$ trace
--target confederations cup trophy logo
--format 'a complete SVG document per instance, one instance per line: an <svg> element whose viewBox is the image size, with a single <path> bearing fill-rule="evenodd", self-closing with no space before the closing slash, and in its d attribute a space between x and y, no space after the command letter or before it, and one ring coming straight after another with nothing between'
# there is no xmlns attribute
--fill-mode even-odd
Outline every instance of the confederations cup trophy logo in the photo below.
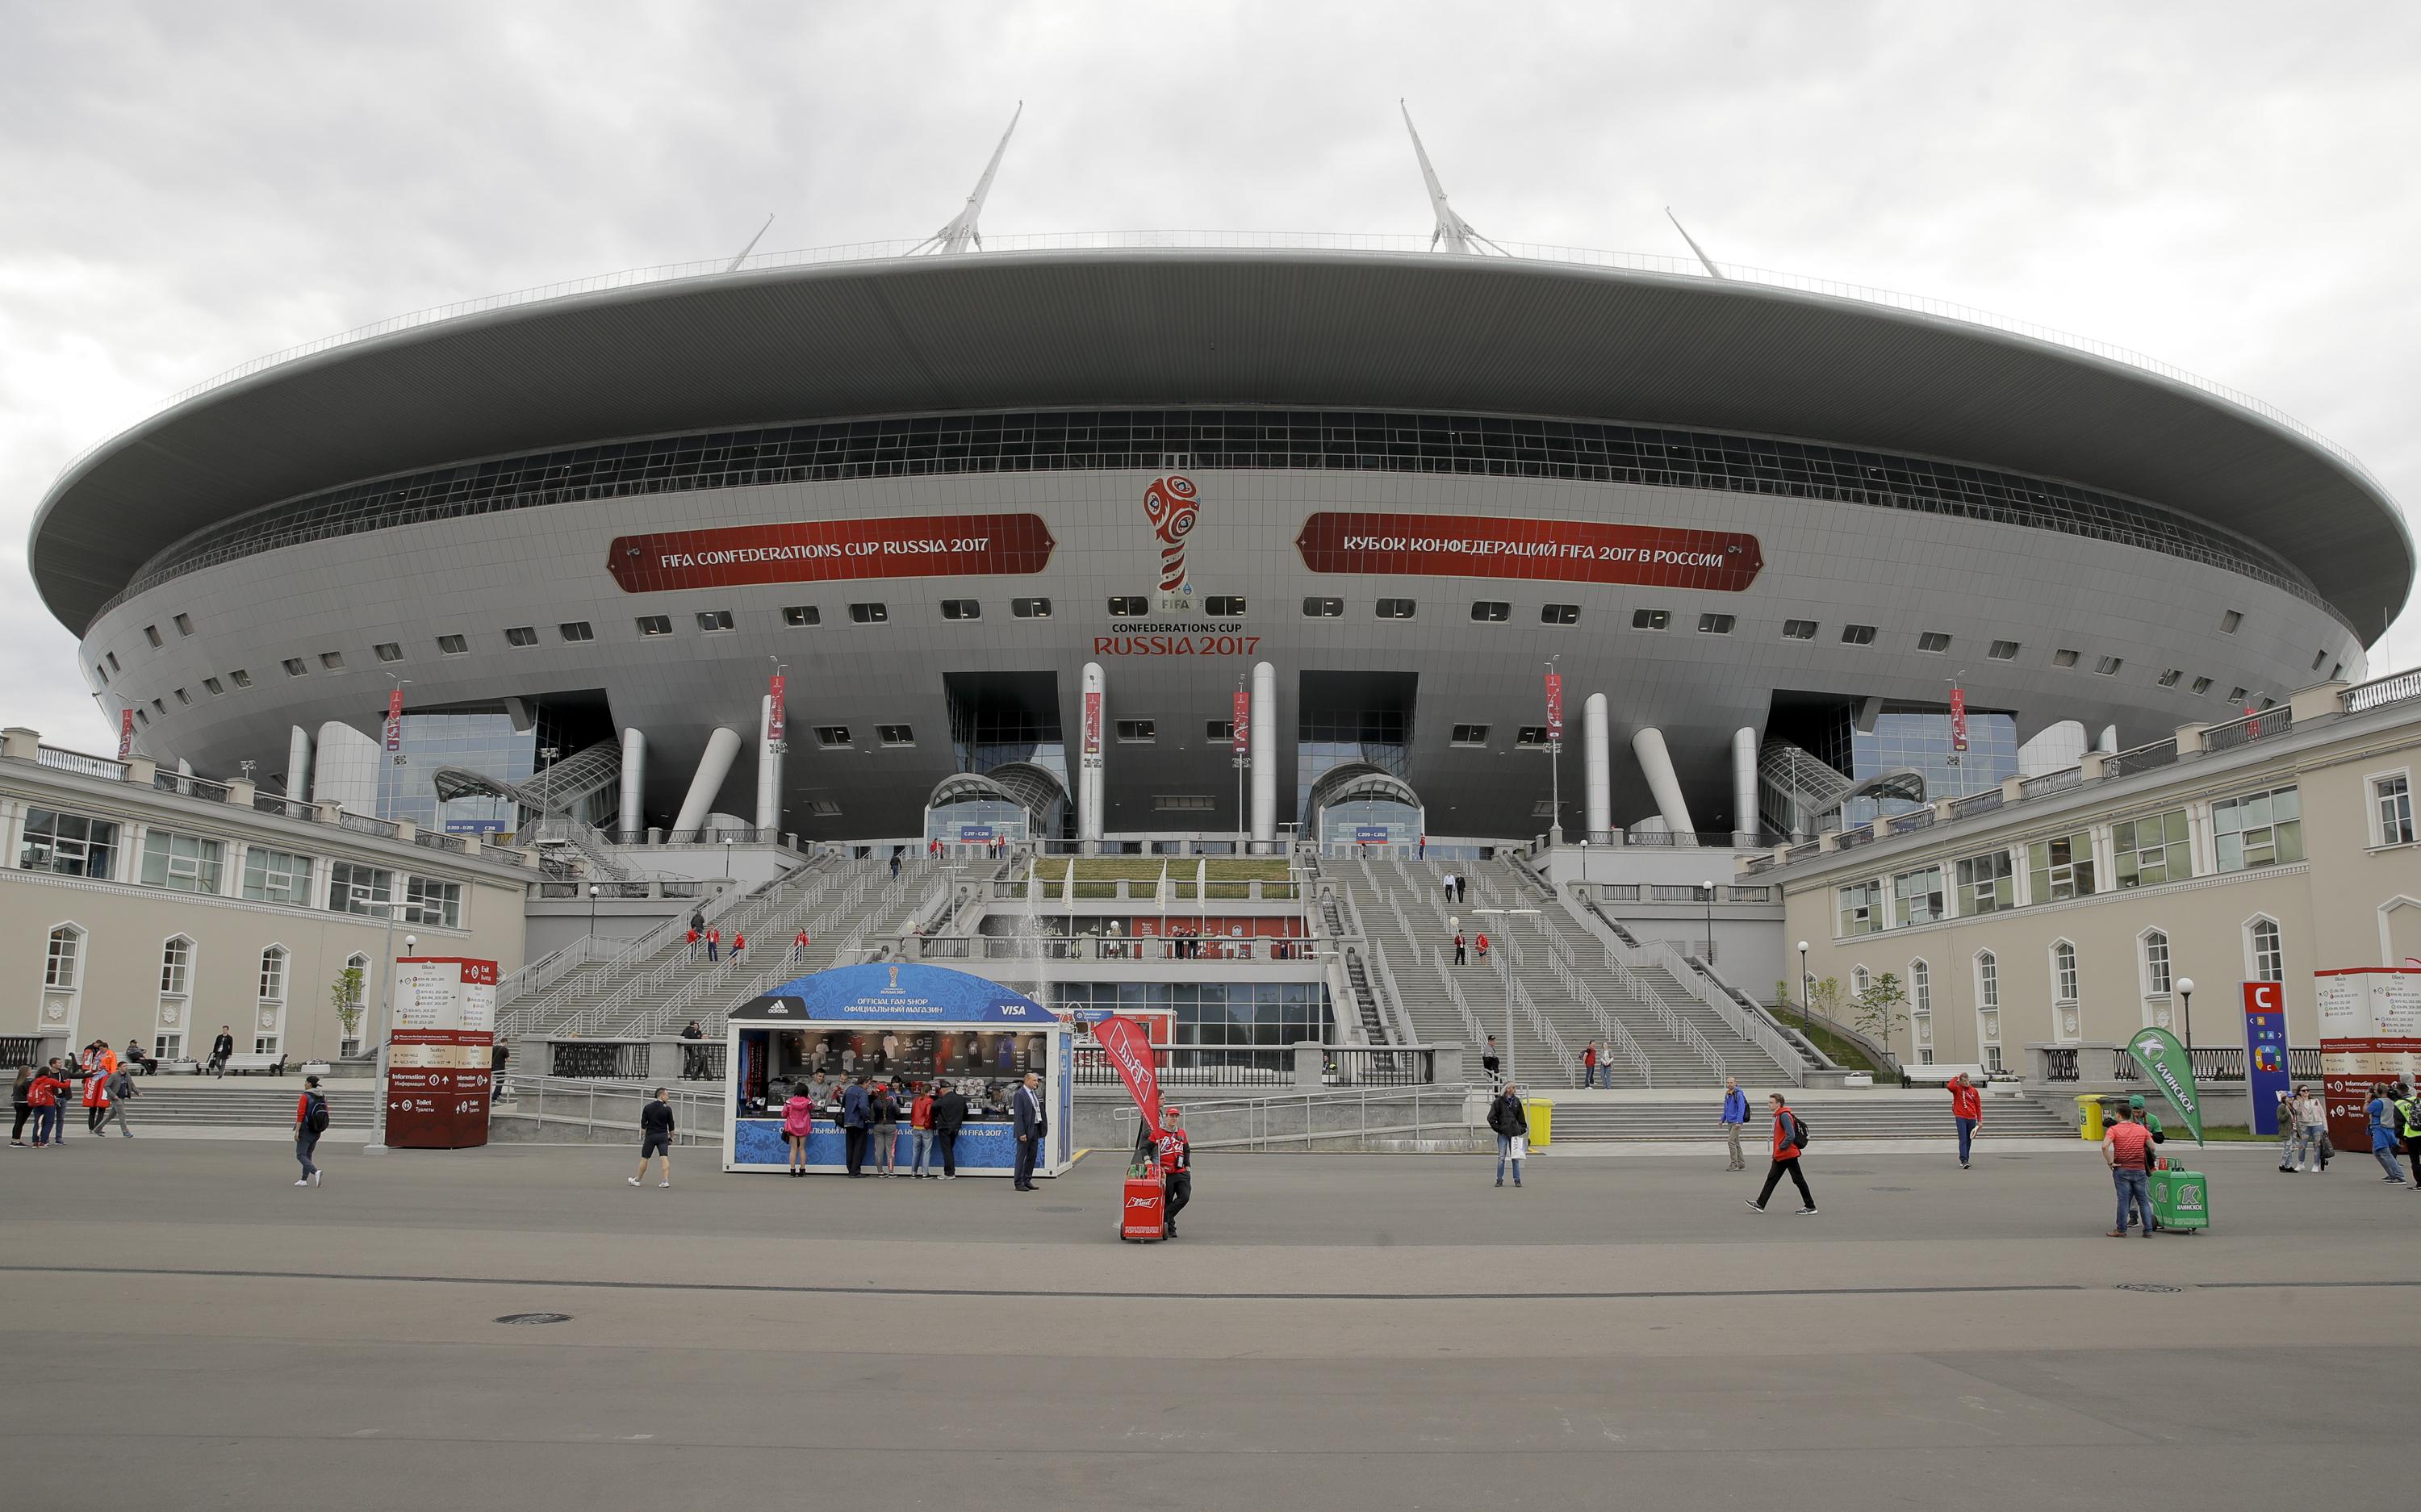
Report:
<svg viewBox="0 0 2421 1512"><path fill-rule="evenodd" d="M1171 597L1191 596L1184 542L1198 522L1199 505L1195 484L1182 475L1171 475L1157 479L1145 491L1145 510L1162 548L1159 587L1164 608Z"/></svg>

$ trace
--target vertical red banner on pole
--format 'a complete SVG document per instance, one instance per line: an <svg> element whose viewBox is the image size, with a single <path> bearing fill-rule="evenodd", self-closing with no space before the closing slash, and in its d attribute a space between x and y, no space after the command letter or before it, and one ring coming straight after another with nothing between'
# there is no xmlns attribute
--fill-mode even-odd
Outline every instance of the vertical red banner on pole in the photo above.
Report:
<svg viewBox="0 0 2421 1512"><path fill-rule="evenodd" d="M1145 1125L1156 1141L1161 1136L1161 1096L1157 1079L1153 1050L1148 1031L1133 1019L1112 1015L1093 1023L1091 1032L1136 1103Z"/></svg>
<svg viewBox="0 0 2421 1512"><path fill-rule="evenodd" d="M1101 693L1088 691L1084 695L1084 719L1083 754L1087 756L1099 756L1101 751L1101 708L1102 696Z"/></svg>
<svg viewBox="0 0 2421 1512"><path fill-rule="evenodd" d="M134 711L130 706L121 711L120 735L117 756L120 760L129 758L133 749L134 726Z"/></svg>
<svg viewBox="0 0 2421 1512"><path fill-rule="evenodd" d="M384 729L384 749L391 754L400 751L400 725L403 712L404 696L399 686L391 691Z"/></svg>
<svg viewBox="0 0 2421 1512"><path fill-rule="evenodd" d="M1551 672L1545 678L1547 737L1550 743L1560 743L1563 733L1563 700L1560 675Z"/></svg>
<svg viewBox="0 0 2421 1512"><path fill-rule="evenodd" d="M769 690L771 703L768 728L768 739L775 740L785 740L786 721L785 700L786 691L786 678L778 674L771 678Z"/></svg>
<svg viewBox="0 0 2421 1512"><path fill-rule="evenodd" d="M1233 694L1233 714L1231 733L1231 748L1234 755L1241 756L1248 754L1250 727L1250 696L1246 691L1238 688Z"/></svg>
<svg viewBox="0 0 2421 1512"><path fill-rule="evenodd" d="M1968 749L1966 703L1963 689L1954 686L1949 694L1952 751L1963 754Z"/></svg>
<svg viewBox="0 0 2421 1512"><path fill-rule="evenodd" d="M2253 704L2247 703L2242 707L2241 715L2250 722L2246 727L2246 739L2257 739L2259 735L2259 722L2257 718L2258 709Z"/></svg>

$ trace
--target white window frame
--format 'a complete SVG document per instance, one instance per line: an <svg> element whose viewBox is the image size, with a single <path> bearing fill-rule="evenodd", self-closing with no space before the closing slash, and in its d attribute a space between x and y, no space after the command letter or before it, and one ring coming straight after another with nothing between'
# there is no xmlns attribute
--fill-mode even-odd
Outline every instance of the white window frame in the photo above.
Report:
<svg viewBox="0 0 2421 1512"><path fill-rule="evenodd" d="M2163 1028L2171 1027L2171 1004L2173 1000L2175 976L2171 937L2166 929L2156 925L2138 931L2135 942L2144 1025Z"/></svg>
<svg viewBox="0 0 2421 1512"><path fill-rule="evenodd" d="M1943 867L1938 862L1893 875L1890 889L1893 924L1902 926L1940 922L1947 916L1948 899L1945 890ZM1913 897L1907 884L1913 884L1929 876L1931 883ZM1912 916L1910 906L1920 900L1927 912L1923 918Z"/></svg>
<svg viewBox="0 0 2421 1512"><path fill-rule="evenodd" d="M1884 927L1882 887L1879 878L1866 881L1835 888L1835 911L1836 939L1860 938L1882 931ZM1849 917L1853 908L1862 906L1869 927L1862 929L1851 929ZM1860 892L1867 894L1863 905L1851 905L1848 895Z"/></svg>
<svg viewBox="0 0 2421 1512"><path fill-rule="evenodd" d="M2300 787L2294 782L2277 787L2245 792L2211 803L2214 856L2219 873L2254 870L2280 864L2292 864L2305 859L2301 828ZM2226 829L2224 821L2230 812L2266 797L2270 802L2270 817L2257 826ZM2298 814L2289 820L2275 816L2279 798L2293 796ZM2293 824L2292 856L2282 856L2281 827ZM2238 862L2232 866L2226 861L2226 847L2232 838L2237 844ZM2267 852L2261 860L2251 859L2256 849ZM2248 837L2261 835L2258 843Z"/></svg>
<svg viewBox="0 0 2421 1512"><path fill-rule="evenodd" d="M2132 816L2111 823L2113 857L2110 874L2112 890L2120 891L2189 880L2194 876L2193 823L2189 812L2181 807ZM2122 846L2118 837L2119 827L2160 823L2165 832L2165 820L2173 815L2179 818L2185 832L2176 842L2163 839L2160 845L2148 849L2136 840ZM2143 881L2143 858L2148 855L2158 855L2163 875L2156 881ZM2183 868L2169 865L2173 851L2183 855ZM2121 857L2134 862L2132 879Z"/></svg>
<svg viewBox="0 0 2421 1512"><path fill-rule="evenodd" d="M188 999L192 996L197 944L189 935L179 933L163 940L160 964L159 995L164 998Z"/></svg>
<svg viewBox="0 0 2421 1512"><path fill-rule="evenodd" d="M1920 1064L1932 1064L1934 1059L1931 1019L1932 990L1929 962L1921 958L1911 959L1908 964L1908 986L1912 1039Z"/></svg>
<svg viewBox="0 0 2421 1512"><path fill-rule="evenodd" d="M338 861L331 863L328 911L355 916L383 917L394 900L396 873L393 869L362 863ZM348 881L346 873L362 874L374 881L366 883ZM364 905L358 908L350 906L357 901Z"/></svg>
<svg viewBox="0 0 2421 1512"><path fill-rule="evenodd" d="M2094 868L2094 843L2090 827L2084 830L2046 835L2026 842L2026 869L2033 901L2038 904L2093 896L2098 890L2099 877ZM2037 844L2045 847L2046 857L2041 886L2033 885L2032 850ZM2070 860L2065 864L2051 860L2051 846L2065 842L2070 846Z"/></svg>
<svg viewBox="0 0 2421 1512"><path fill-rule="evenodd" d="M2246 982L2283 982L2285 978L2283 926L2273 917L2260 913L2245 920L2241 927ZM2262 947L2261 934L2265 926L2269 931L2275 949L2265 953ZM2265 954L2272 958L2265 961Z"/></svg>
<svg viewBox="0 0 2421 1512"><path fill-rule="evenodd" d="M146 831L137 858L135 879L142 885L205 896L216 896L225 884L226 843L217 838L172 829L150 828ZM156 846L163 863L158 881L151 881L149 874Z"/></svg>
<svg viewBox="0 0 2421 1512"><path fill-rule="evenodd" d="M126 826L117 820L98 818L88 815L30 803L23 806L14 832L18 852L8 860L19 868L104 881L115 880L126 845ZM63 837L56 833L58 820L82 821L86 832L82 838ZM47 816L53 824L49 834L34 834L33 826L37 815ZM92 852L97 845L104 853L109 864L96 873L92 868ZM28 858L27 850L38 843L46 848L44 861L38 863ZM64 868L56 863L70 854L78 864L77 869ZM94 840L94 830L103 828L109 832L105 839Z"/></svg>
<svg viewBox="0 0 2421 1512"><path fill-rule="evenodd" d="M1958 915L1965 917L2003 912L2016 907L2016 874L2019 869L2007 847L1958 858L1952 868L1956 880ZM1997 859L2002 869L1995 875L1972 881L1968 874L1971 867Z"/></svg>
<svg viewBox="0 0 2421 1512"><path fill-rule="evenodd" d="M263 948L257 961L257 993L253 1025L254 1053L279 1054L282 1049L285 1012L289 1003L294 964L292 950L274 941Z"/></svg>
<svg viewBox="0 0 2421 1512"><path fill-rule="evenodd" d="M2410 768L2369 774L2365 778L2365 791L2369 809L2368 816L2374 847L2384 848L2413 844L2421 834L2421 816L2416 816ZM2393 783L2401 790L2392 795L2384 794L2382 789Z"/></svg>
<svg viewBox="0 0 2421 1512"><path fill-rule="evenodd" d="M1871 988L1873 979L1870 971L1862 963L1853 965L1851 975L1852 998L1863 997Z"/></svg>
<svg viewBox="0 0 2421 1512"><path fill-rule="evenodd" d="M1980 1063L1990 1071L2001 1068L1999 971L1996 953L1989 949L1977 951L1973 957Z"/></svg>
<svg viewBox="0 0 2421 1512"><path fill-rule="evenodd" d="M82 989L84 947L89 937L88 932L74 923L61 922L46 931L46 949L42 986L46 991L77 992ZM61 951L62 943L70 948Z"/></svg>
<svg viewBox="0 0 2421 1512"><path fill-rule="evenodd" d="M352 1001L364 1005L364 1017L357 1021L357 1027L351 1035L340 1035L340 1054L347 1055L358 1054L365 1037L370 1028L366 1016L366 997L357 995ZM366 995L370 989L369 974L372 965L371 959L364 952L354 952L346 959L345 967L361 970L361 991Z"/></svg>
<svg viewBox="0 0 2421 1512"><path fill-rule="evenodd" d="M443 879L412 876L406 879L403 908L399 911L398 923L429 927L460 928L463 884ZM429 901L432 893L436 895L437 902Z"/></svg>
<svg viewBox="0 0 2421 1512"><path fill-rule="evenodd" d="M314 883L319 863L315 856L260 845L248 845L244 851L239 895L247 899L296 907L308 907L312 900ZM293 881L299 877L300 892L272 886L273 881ZM284 863L300 862L302 868L299 875ZM279 865L272 871L272 857ZM256 881L256 862L259 876Z"/></svg>
<svg viewBox="0 0 2421 1512"><path fill-rule="evenodd" d="M2081 1038L2081 959L2074 942L2064 938L2053 941L2047 948L2052 1006L2054 1013L2054 1039L2070 1044Z"/></svg>

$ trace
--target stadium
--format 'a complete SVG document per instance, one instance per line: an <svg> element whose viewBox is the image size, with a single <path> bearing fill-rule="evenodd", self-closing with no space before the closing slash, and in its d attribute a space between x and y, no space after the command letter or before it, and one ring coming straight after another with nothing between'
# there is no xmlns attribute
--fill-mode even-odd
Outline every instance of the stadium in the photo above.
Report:
<svg viewBox="0 0 2421 1512"><path fill-rule="evenodd" d="M1160 835L1358 840L1576 832L1728 842L1836 824L1844 803L1980 792L2019 772L2024 743L2069 725L2121 746L2364 672L2365 651L2406 600L2416 555L2393 502L2358 463L2271 409L2131 355L1903 299L1706 264L1475 243L1440 224L1445 250L1397 241L1159 235L845 248L632 273L412 318L258 363L197 390L70 464L39 507L29 559L43 602L83 643L84 676L136 755L461 832L512 832L556 814L585 849L733 829L824 840L1006 838L1133 849ZM1562 703L1579 704L1578 760L1561 763Z"/></svg>

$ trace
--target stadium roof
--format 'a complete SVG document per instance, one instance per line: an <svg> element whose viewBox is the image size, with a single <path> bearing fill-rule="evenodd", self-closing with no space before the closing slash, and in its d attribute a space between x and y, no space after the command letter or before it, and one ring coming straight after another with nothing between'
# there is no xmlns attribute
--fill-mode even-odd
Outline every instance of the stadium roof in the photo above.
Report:
<svg viewBox="0 0 2421 1512"><path fill-rule="evenodd" d="M2368 639L2403 605L2415 571L2415 545L2387 493L2350 457L2269 407L2130 354L1934 304L1729 267L1716 279L1675 260L1527 248L1515 257L1432 254L1389 238L1320 245L1180 234L1059 240L947 257L901 257L887 244L645 271L409 317L258 362L203 386L70 464L45 498L32 526L29 563L45 605L78 633L148 558L194 531L303 493L422 468L577 444L804 420L1029 409L1272 406L1523 415L1668 425L1807 440L1968 462L2134 496L2241 534L2291 563Z"/></svg>

